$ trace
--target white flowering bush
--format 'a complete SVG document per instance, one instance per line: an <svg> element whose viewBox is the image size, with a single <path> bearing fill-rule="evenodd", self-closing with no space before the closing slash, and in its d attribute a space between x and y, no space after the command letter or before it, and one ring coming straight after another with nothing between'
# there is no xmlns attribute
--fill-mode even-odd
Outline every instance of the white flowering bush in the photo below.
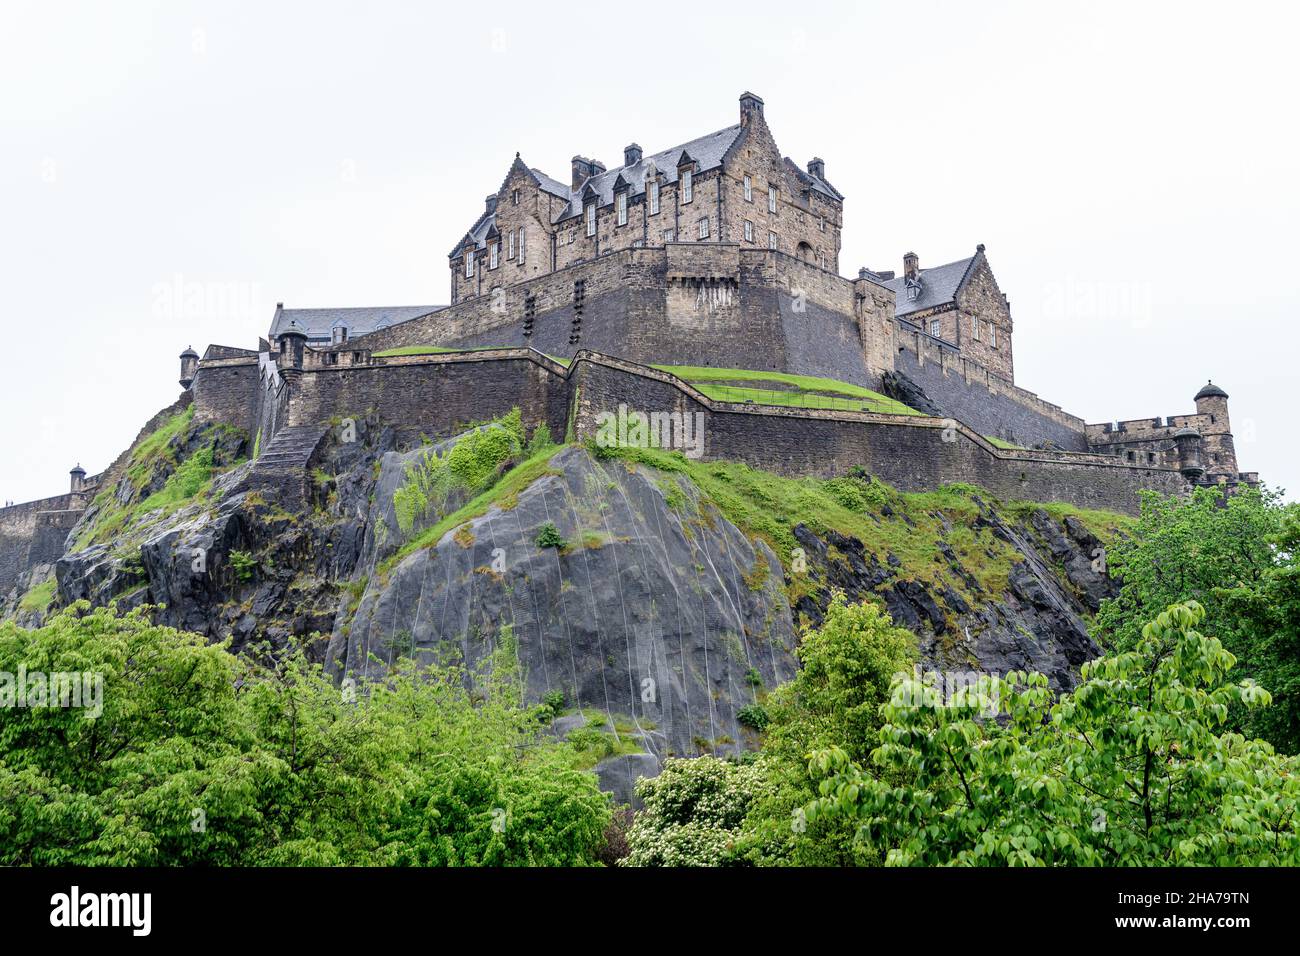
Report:
<svg viewBox="0 0 1300 956"><path fill-rule="evenodd" d="M659 777L640 780L636 787L637 796L644 802L644 808L637 814L628 834L630 853L619 862L625 866L718 866L726 863L746 817L756 798L765 791L764 776L756 765L737 764L707 756L690 759L669 759Z"/></svg>

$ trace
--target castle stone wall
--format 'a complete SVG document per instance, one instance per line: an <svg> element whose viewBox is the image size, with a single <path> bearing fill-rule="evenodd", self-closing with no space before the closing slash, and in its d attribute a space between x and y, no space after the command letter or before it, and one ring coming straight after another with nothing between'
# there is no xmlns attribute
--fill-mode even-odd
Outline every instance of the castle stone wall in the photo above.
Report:
<svg viewBox="0 0 1300 956"><path fill-rule="evenodd" d="M507 414L516 405L529 425L546 423L557 440L564 437L567 411L567 386L563 367L544 359L531 360L523 352L502 352L391 359L390 364L303 372L290 403L288 425L320 423L336 417L359 417L374 414L408 438L442 439L455 434L467 426Z"/></svg>
<svg viewBox="0 0 1300 956"><path fill-rule="evenodd" d="M1086 452L1089 448L1084 421L993 374L981 366L964 358L958 350L923 333L908 330L907 326L900 326L894 367L915 381L945 414L970 426L978 432L1028 447L1049 442L1064 450Z"/></svg>
<svg viewBox="0 0 1300 956"><path fill-rule="evenodd" d="M580 360L573 373L579 395L575 426L579 438L596 437L602 412L616 412L620 404L647 414L654 412L704 413L705 419L703 458L741 460L757 468L791 476L810 475L833 478L859 466L897 488L920 491L956 481L978 484L1001 498L1063 503L1137 513L1137 491L1149 488L1173 495L1182 491L1185 483L1178 473L1120 463L1104 456L1000 451L969 430L945 428L943 420L790 409L761 409L696 400L667 378L639 374L603 356L599 362Z"/></svg>

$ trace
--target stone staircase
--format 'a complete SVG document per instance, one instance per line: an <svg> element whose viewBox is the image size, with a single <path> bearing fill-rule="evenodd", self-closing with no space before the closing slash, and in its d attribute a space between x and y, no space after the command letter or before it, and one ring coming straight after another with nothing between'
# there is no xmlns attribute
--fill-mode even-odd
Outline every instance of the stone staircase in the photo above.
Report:
<svg viewBox="0 0 1300 956"><path fill-rule="evenodd" d="M281 428L253 462L253 466L241 486L241 490L260 492L270 501L282 504L305 502L307 498L309 476L307 470L310 461L328 431L328 425L295 425Z"/></svg>

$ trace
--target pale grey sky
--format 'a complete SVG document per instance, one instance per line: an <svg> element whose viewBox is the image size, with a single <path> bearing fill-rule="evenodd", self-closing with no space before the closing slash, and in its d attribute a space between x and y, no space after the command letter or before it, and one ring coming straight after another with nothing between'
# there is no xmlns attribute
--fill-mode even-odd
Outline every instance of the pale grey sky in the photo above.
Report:
<svg viewBox="0 0 1300 956"><path fill-rule="evenodd" d="M253 348L280 300L293 307L446 303L448 252L498 186L514 154L564 180L574 152L614 163L631 140L652 152L736 122L740 92L758 92L780 147L800 164L818 154L846 201L841 271L900 268L902 253L915 248L923 267L967 256L982 241L1014 312L1017 382L1090 421L1192 412L1194 393L1209 377L1229 391L1240 466L1300 492L1300 455L1294 437L1297 294L1297 7L1280 3L963 3L606 5L353 3L4 3L0 10L0 253L5 300L0 368L0 499L22 501L63 491L74 462L95 473L115 458L150 415L177 397L178 352L213 342Z"/></svg>

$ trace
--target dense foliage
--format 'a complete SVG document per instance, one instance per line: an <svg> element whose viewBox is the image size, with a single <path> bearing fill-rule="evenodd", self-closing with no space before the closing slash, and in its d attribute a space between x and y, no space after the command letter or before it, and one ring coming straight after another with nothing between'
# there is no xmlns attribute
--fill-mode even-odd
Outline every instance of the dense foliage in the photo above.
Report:
<svg viewBox="0 0 1300 956"><path fill-rule="evenodd" d="M948 699L920 681L903 677L895 685L868 771L840 747L814 753L809 766L825 777L806 815L853 820L858 841L885 850L887 863L899 865L1235 865L1300 863L1300 831L1297 827L1300 780L1296 758L1277 755L1269 745L1223 729L1231 705L1267 706L1270 695L1251 681L1228 682L1234 659L1218 640L1196 630L1205 615L1199 603L1189 602L1171 607L1143 628L1136 648L1085 664L1080 686L1055 701L1042 675L1021 673L988 678ZM1004 721L979 716L991 702Z"/></svg>
<svg viewBox="0 0 1300 956"><path fill-rule="evenodd" d="M396 669L382 685L337 686L299 654L263 667L190 634L151 624L141 610L122 617L78 604L36 631L0 624L0 672L90 672L103 674L102 714L91 720L83 710L45 707L0 707L0 864L7 865L263 865L580 865L596 863L611 810L592 773L574 770L572 750L541 733L550 711L519 704L511 641L506 633L491 675L475 674L472 694L459 668Z"/></svg>
<svg viewBox="0 0 1300 956"><path fill-rule="evenodd" d="M1247 490L1225 497L1216 489L1199 489L1185 500L1144 493L1140 520L1128 536L1113 543L1106 554L1111 575L1123 585L1116 600L1104 602L1095 622L1095 635L1108 647L1123 652L1140 645L1143 624L1174 603L1193 599L1205 607L1214 634L1237 659L1237 674L1257 681L1274 695L1273 707L1255 710L1233 707L1228 725L1248 736L1260 736L1288 754L1300 752L1300 568L1297 564L1297 546L1300 542L1300 513L1295 505L1283 505L1276 494Z"/></svg>

